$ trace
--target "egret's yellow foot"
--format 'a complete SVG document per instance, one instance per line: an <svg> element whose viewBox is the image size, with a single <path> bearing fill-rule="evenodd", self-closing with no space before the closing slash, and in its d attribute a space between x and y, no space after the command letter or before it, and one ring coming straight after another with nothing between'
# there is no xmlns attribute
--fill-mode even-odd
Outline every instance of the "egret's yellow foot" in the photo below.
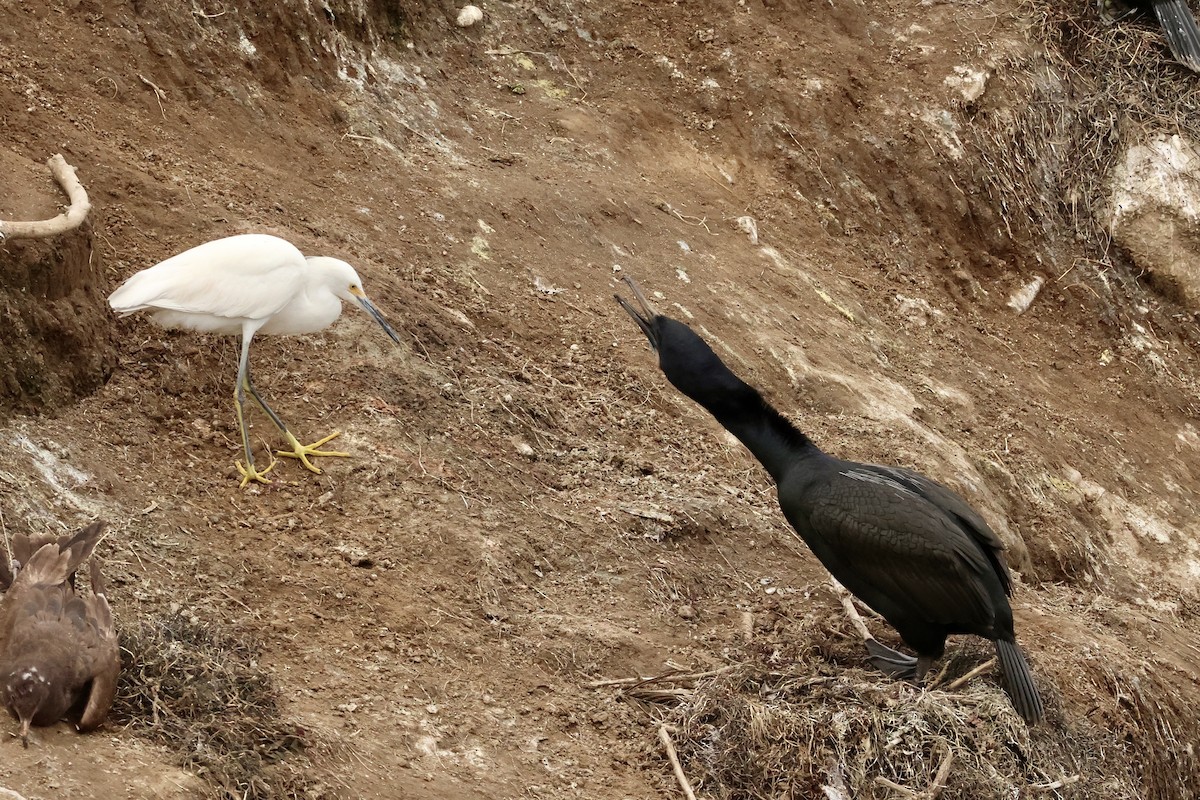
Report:
<svg viewBox="0 0 1200 800"><path fill-rule="evenodd" d="M302 445L290 432L284 431L289 443L294 449L290 452L281 450L276 452L280 456L299 459L305 468L317 474L321 474L321 470L315 466L308 460L309 456L349 457L350 453L337 451L324 451L317 449L341 434L338 430L310 445Z"/></svg>
<svg viewBox="0 0 1200 800"><path fill-rule="evenodd" d="M257 471L251 462L248 467L244 467L241 461L234 462L242 478L239 488L244 488L252 481L270 485L271 481L264 477L268 473L273 469L278 461L272 460L271 464L265 469L261 471Z"/></svg>

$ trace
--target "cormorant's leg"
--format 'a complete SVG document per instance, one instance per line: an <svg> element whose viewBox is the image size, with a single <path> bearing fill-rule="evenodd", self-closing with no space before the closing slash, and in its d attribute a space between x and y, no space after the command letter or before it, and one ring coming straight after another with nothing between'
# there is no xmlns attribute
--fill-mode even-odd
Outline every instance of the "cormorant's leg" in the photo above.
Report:
<svg viewBox="0 0 1200 800"><path fill-rule="evenodd" d="M916 658L904 654L880 643L870 632L853 603L852 596L838 580L831 575L830 580L832 588L839 597L844 610L853 626L862 638L868 652L868 658L874 666L891 677L903 679L911 678L915 673L918 663Z"/></svg>
<svg viewBox="0 0 1200 800"><path fill-rule="evenodd" d="M240 487L245 488L249 482L254 481L266 484L271 482L264 477L276 465L274 459L266 469L260 472L255 467L249 437L244 415L245 391L249 384L248 358L249 348L253 333L243 331L242 347L235 393L235 408L243 444L246 467L240 461L234 463L242 477Z"/></svg>
<svg viewBox="0 0 1200 800"><path fill-rule="evenodd" d="M920 684L934 661L933 657L923 656L918 656L916 663L916 669L914 679L915 683Z"/></svg>
<svg viewBox="0 0 1200 800"><path fill-rule="evenodd" d="M890 677L907 680L915 677L920 667L920 660L911 656L904 654L880 643L873 636L864 641L868 652L868 658L874 666Z"/></svg>
<svg viewBox="0 0 1200 800"><path fill-rule="evenodd" d="M250 375L249 369L247 364L245 379L246 387L256 402L268 416L292 448L291 452L280 450L275 452L280 456L299 459L307 469L317 474L321 474L321 470L315 466L308 460L309 456L349 457L349 453L337 451L323 451L318 448L341 434L339 430L310 445L305 445L299 442L279 417L268 405L254 387Z"/></svg>

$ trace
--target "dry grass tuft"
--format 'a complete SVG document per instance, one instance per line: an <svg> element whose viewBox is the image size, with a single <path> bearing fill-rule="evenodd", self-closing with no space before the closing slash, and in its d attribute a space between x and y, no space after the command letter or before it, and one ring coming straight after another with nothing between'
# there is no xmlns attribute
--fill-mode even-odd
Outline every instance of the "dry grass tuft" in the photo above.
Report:
<svg viewBox="0 0 1200 800"><path fill-rule="evenodd" d="M734 662L721 669L596 683L596 688L619 686L622 696L670 731L682 771L698 795L716 800L781 800L785 798L973 800L1031 797L1127 800L1138 797L1193 798L1200 789L1200 764L1190 744L1200 728L1185 702L1187 675L1143 660L1115 640L1106 640L1070 665L1034 664L1049 713L1039 725L1027 726L1014 711L994 668L951 691L948 687L992 655L990 644L974 637L954 637L932 688L921 689L866 668L861 640L832 631L825 613L790 619L774 611L760 616L752 642L727 654Z"/></svg>
<svg viewBox="0 0 1200 800"><path fill-rule="evenodd" d="M1014 787L1051 782L1055 768L1040 769L1029 729L1013 710L1006 696L992 680L978 678L959 691L921 690L870 671L833 663L861 650L861 642L835 642L830 653L779 644L747 648L748 661L699 681L663 719L674 727L675 743L687 774L700 794L723 800L835 797L848 798L891 798L904 794L890 783L920 793L934 785L939 768L952 753L952 766L939 798L1011 797ZM944 671L950 678L975 666L982 651L953 651Z"/></svg>
<svg viewBox="0 0 1200 800"><path fill-rule="evenodd" d="M763 672L752 669L714 679L677 710L679 749L693 781L717 798L807 798L827 796L830 788L844 797L884 797L893 794L883 780L918 791L929 787L946 753L954 753L955 767L943 796L1001 797L1016 775L1026 784L1031 742L1023 724L994 693L972 692L953 703L938 691L915 694L911 702L897 703L891 687L867 680L851 670L838 676L812 675L796 665L780 671Z"/></svg>
<svg viewBox="0 0 1200 800"><path fill-rule="evenodd" d="M112 716L135 731L176 751L181 765L192 770L210 783L215 797L230 798L318 798L325 796L327 788L311 779L311 764L306 754L310 744L303 730L280 717L278 693L269 674L258 664L256 645L213 624L178 614L143 619L138 627L120 631L123 671Z"/></svg>
<svg viewBox="0 0 1200 800"><path fill-rule="evenodd" d="M1200 142L1200 82L1193 73L1172 61L1161 30L1152 22L1130 20L1105 25L1093 3L1037 0L1023 0L1022 9L1030 35L1040 46L1011 57L994 70L993 82L975 115L976 147L988 169L983 178L1011 231L1021 230L1040 238L1051 236L1064 218L1100 261L1107 260L1108 239L1102 222L1107 202L1106 186L1114 163L1128 142L1140 142L1157 133L1178 134Z"/></svg>

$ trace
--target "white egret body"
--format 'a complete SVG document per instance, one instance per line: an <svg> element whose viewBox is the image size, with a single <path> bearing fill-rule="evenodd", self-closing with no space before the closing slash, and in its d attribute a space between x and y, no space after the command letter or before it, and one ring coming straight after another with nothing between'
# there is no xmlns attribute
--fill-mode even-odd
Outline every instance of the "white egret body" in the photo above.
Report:
<svg viewBox="0 0 1200 800"><path fill-rule="evenodd" d="M242 234L204 243L133 275L108 298L110 306L123 316L147 309L159 325L228 335L241 334L242 344L235 399L246 464L237 463L244 487L251 480L268 483L265 477L275 462L259 473L255 468L244 417L245 394L247 390L284 436L293 450L278 454L299 459L310 471L320 473L308 456L348 456L344 453L317 449L338 435L338 431L311 445L302 445L253 387L248 364L249 345L255 333L295 335L316 332L329 326L340 316L343 300L356 303L369 313L397 344L400 338L367 297L355 269L342 260L324 257L305 257L295 246L280 238L263 234Z"/></svg>

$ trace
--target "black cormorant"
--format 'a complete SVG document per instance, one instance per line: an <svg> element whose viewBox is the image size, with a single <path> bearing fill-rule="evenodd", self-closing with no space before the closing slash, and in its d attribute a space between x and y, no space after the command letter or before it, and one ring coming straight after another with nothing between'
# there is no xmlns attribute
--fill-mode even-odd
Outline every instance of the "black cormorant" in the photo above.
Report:
<svg viewBox="0 0 1200 800"><path fill-rule="evenodd" d="M1099 0L1101 16L1113 21L1121 19L1137 11L1153 14L1163 29L1171 52L1176 60L1193 71L1200 72L1200 29L1185 0Z"/></svg>
<svg viewBox="0 0 1200 800"><path fill-rule="evenodd" d="M974 634L993 640L1012 704L1027 722L1037 722L1044 709L1028 665L1014 637L1010 576L1001 555L1003 545L984 520L955 492L911 470L844 461L823 452L721 361L707 343L684 323L656 314L632 280L626 278L640 309L619 295L615 298L639 325L658 355L660 369L677 389L704 407L754 454L777 484L778 499L785 517L833 576L864 603L884 617L919 656L914 659L872 640L866 641L872 662L890 675L921 680L934 659L941 657L949 634Z"/></svg>

